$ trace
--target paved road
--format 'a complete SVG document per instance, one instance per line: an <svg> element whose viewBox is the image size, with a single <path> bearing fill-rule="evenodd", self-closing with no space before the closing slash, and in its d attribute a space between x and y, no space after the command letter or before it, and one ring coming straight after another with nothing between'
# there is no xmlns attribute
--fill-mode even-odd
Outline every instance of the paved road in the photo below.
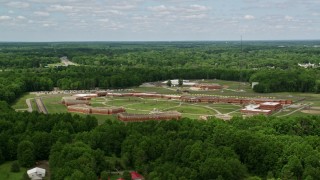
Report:
<svg viewBox="0 0 320 180"><path fill-rule="evenodd" d="M31 103L31 99L34 99L32 98L28 98L27 100L26 98L26 103L28 107L27 111L30 112L32 112L33 111Z"/></svg>

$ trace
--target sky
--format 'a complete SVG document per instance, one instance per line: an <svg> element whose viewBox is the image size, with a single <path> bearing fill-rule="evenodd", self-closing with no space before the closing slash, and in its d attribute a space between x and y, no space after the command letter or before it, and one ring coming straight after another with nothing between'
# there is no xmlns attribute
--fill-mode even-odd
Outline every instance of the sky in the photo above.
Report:
<svg viewBox="0 0 320 180"><path fill-rule="evenodd" d="M16 0L0 0L0 41L198 41L208 41L239 40L241 36L246 40L297 40L320 39L320 0Z"/></svg>

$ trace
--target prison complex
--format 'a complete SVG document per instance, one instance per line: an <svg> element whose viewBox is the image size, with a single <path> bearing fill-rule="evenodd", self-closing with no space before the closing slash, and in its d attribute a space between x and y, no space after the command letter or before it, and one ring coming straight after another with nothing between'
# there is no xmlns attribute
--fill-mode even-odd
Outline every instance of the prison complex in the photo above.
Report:
<svg viewBox="0 0 320 180"><path fill-rule="evenodd" d="M161 120L180 119L182 114L176 111L154 113L150 114L133 114L125 113L125 109L121 107L120 108L114 107L93 107L89 106L91 98L98 97L106 96L117 97L134 97L153 98L157 98L172 99L179 100L183 102L198 103L223 103L240 104L249 105L240 111L245 114L263 114L268 115L282 108L283 105L293 104L292 100L269 99L265 98L230 98L215 96L188 96L170 95L166 95L154 93L116 93L104 91L100 91L94 94L79 94L69 97L63 97L61 102L67 106L69 112L75 112L87 114L118 114L118 119L122 121L129 122L152 120Z"/></svg>
<svg viewBox="0 0 320 180"><path fill-rule="evenodd" d="M243 104L259 104L269 102L276 102L281 104L282 105L293 104L292 100L273 99L261 98L229 98L214 96L187 96L171 95L167 95L152 93L116 93L102 92L98 92L97 95L99 97L103 96L124 97L128 97L132 96L134 97L155 98L174 99L184 101L182 102L205 103L222 103Z"/></svg>
<svg viewBox="0 0 320 180"><path fill-rule="evenodd" d="M180 99L181 101L186 102L191 102L196 103L200 102L211 103L223 103L242 104L259 104L269 102L275 102L279 103L283 105L288 104L292 104L292 100L283 100L275 99L257 98L225 98L214 96L182 96Z"/></svg>

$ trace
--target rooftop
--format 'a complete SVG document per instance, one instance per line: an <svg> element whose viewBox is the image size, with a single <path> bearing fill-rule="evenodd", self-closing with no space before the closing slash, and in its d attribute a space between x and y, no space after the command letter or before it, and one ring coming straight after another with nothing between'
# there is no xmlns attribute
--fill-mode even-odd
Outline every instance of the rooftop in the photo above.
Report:
<svg viewBox="0 0 320 180"><path fill-rule="evenodd" d="M266 102L259 104L262 105L266 105L273 106L280 105L280 103L276 102Z"/></svg>
<svg viewBox="0 0 320 180"><path fill-rule="evenodd" d="M243 109L241 110L244 110L256 112L269 112L272 110L268 110L258 109L260 106L261 105L257 105L251 104L247 106Z"/></svg>
<svg viewBox="0 0 320 180"><path fill-rule="evenodd" d="M45 169L37 167L34 168L27 171L27 174L30 175L34 173L43 175L44 177L46 170Z"/></svg>

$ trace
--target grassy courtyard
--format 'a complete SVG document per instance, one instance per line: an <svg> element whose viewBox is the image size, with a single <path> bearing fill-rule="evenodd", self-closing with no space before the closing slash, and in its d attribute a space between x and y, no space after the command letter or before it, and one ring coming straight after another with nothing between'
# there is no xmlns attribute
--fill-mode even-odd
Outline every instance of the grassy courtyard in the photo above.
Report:
<svg viewBox="0 0 320 180"><path fill-rule="evenodd" d="M0 165L0 179L3 180L19 180L23 179L24 172L25 174L26 172L26 168L21 168L20 166L20 172L11 172L11 166L12 162L6 162Z"/></svg>

